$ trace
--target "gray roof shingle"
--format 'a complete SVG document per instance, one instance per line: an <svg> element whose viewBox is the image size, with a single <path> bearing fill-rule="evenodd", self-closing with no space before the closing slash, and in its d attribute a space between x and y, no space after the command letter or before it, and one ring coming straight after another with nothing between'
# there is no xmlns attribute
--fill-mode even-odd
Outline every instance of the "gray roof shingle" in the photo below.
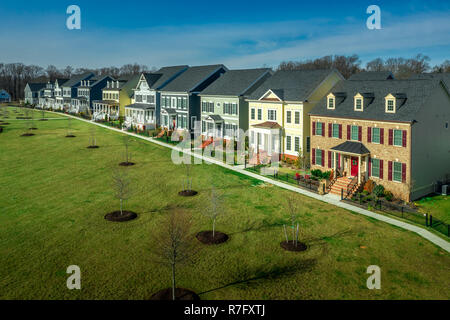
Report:
<svg viewBox="0 0 450 320"><path fill-rule="evenodd" d="M272 76L250 95L249 99L254 100L260 99L268 90L272 90L275 94L285 101L306 101L310 95L320 84L324 79L335 70L330 69L325 70L284 70L275 72Z"/></svg>
<svg viewBox="0 0 450 320"><path fill-rule="evenodd" d="M394 79L394 75L389 71L364 71L352 75L348 80L355 81L376 80L390 80Z"/></svg>
<svg viewBox="0 0 450 320"><path fill-rule="evenodd" d="M230 70L223 74L220 78L215 81L204 90L202 91L201 95L216 95L239 96L250 93L249 90L252 85L271 70L268 68L261 68L259 69L250 69L234 70Z"/></svg>
<svg viewBox="0 0 450 320"><path fill-rule="evenodd" d="M332 150L350 153L355 154L364 155L370 153L370 151L360 142L351 141L347 141L343 143L330 149Z"/></svg>
<svg viewBox="0 0 450 320"><path fill-rule="evenodd" d="M420 79L418 80L398 80L366 81L352 81L348 80L339 82L331 91L333 94L338 93L340 97L336 102L335 110L327 109L327 96L323 97L311 111L310 115L344 118L357 119L363 119L385 121L391 121L410 122L414 121L417 113L426 103L428 97L441 81L437 79ZM354 111L354 96L358 93L369 93L373 96L368 103L364 102L364 107L363 111ZM395 113L385 113L385 98L389 93L401 99Z"/></svg>
<svg viewBox="0 0 450 320"><path fill-rule="evenodd" d="M91 72L87 72L82 74L74 76L62 85L64 87L70 87L74 86L82 80L84 80L90 77L95 76L94 73Z"/></svg>
<svg viewBox="0 0 450 320"><path fill-rule="evenodd" d="M159 90L163 88L167 85L168 81L185 71L189 68L187 65L182 65L178 66L170 66L164 67L153 73L155 74L159 74L161 76L152 84L149 83L150 88L155 90Z"/></svg>
<svg viewBox="0 0 450 320"><path fill-rule="evenodd" d="M182 92L190 92L196 89L204 80L215 72L222 68L222 69L227 70L226 66L219 64L221 65L212 65L198 66L190 67L179 76L172 81L167 84L163 89L163 91Z"/></svg>
<svg viewBox="0 0 450 320"><path fill-rule="evenodd" d="M38 91L46 87L46 83L28 83L29 87L30 87L31 91Z"/></svg>

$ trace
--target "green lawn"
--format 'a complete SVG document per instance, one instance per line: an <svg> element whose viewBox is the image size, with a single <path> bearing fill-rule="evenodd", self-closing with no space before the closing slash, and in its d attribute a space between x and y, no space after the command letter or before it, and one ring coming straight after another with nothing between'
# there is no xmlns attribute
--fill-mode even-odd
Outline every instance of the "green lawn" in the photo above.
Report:
<svg viewBox="0 0 450 320"><path fill-rule="evenodd" d="M437 218L445 223L450 224L450 196L437 195L435 196L425 197L415 202L419 207L421 211L433 215L433 217Z"/></svg>
<svg viewBox="0 0 450 320"><path fill-rule="evenodd" d="M21 137L23 123L13 120L0 135L0 240L0 299L148 299L153 293L170 285L170 271L154 263L151 258L152 232L159 227L163 217L175 205L182 207L194 216L193 233L210 229L210 223L201 213L208 200L212 182L225 193L225 209L229 213L218 222L217 229L231 235L227 243L214 247L205 247L195 265L182 267L177 283L200 294L201 299L449 299L450 255L417 235L298 194L302 207L300 211L301 239L309 245L307 252L295 253L284 251L279 244L284 238L281 226L285 218L285 200L289 192L213 165L196 165L193 169L193 186L200 194L192 198L183 198L177 195L183 185L184 169L171 163L170 150L135 138L131 148L135 166L128 169L134 180L134 196L126 204L126 208L139 213L138 219L124 223L107 222L104 214L118 209L118 201L114 199L110 181L112 171L123 158L121 134L97 127L97 139L100 149L88 150L90 124L72 120L75 138L65 138L67 120L36 121L38 129L33 137ZM66 289L66 268L73 264L80 266L82 275L82 291ZM366 289L367 267L376 264L382 269L381 290Z"/></svg>

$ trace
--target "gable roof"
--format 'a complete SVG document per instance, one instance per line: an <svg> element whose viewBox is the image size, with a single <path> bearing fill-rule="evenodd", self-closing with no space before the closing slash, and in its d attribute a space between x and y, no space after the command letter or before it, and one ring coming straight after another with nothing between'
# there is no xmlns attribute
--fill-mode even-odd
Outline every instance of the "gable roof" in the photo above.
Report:
<svg viewBox="0 0 450 320"><path fill-rule="evenodd" d="M276 72L256 90L250 95L249 99L254 100L258 100L271 89L276 95L286 101L306 101L313 92L331 73L336 71L333 69L327 69L325 70L281 70Z"/></svg>
<svg viewBox="0 0 450 320"><path fill-rule="evenodd" d="M364 71L362 72L356 73L351 76L350 76L348 80L355 81L384 80L390 80L394 79L394 75L389 71Z"/></svg>
<svg viewBox="0 0 450 320"><path fill-rule="evenodd" d="M31 91L38 91L46 87L46 83L30 83L26 84L28 85Z"/></svg>
<svg viewBox="0 0 450 320"><path fill-rule="evenodd" d="M335 109L331 110L327 108L327 96L323 97L311 111L310 115L357 119L366 119L384 121L389 121L410 122L414 121L417 113L426 103L434 88L440 85L441 80L437 79L423 79L409 80L355 81L348 80L339 82L330 92L339 94L340 98L335 104ZM354 111L354 96L361 92L373 94L373 98L365 104L363 111ZM385 97L390 94L400 99L395 113L385 113Z"/></svg>
<svg viewBox="0 0 450 320"><path fill-rule="evenodd" d="M178 66L170 66L164 67L153 73L156 74L160 74L161 76L151 85L149 84L151 89L158 90L164 88L165 85L171 80L175 77L178 76L184 72L189 68L187 65L180 65Z"/></svg>
<svg viewBox="0 0 450 320"><path fill-rule="evenodd" d="M271 70L268 68L261 68L259 69L253 69L231 70L228 71L210 85L204 90L202 91L201 95L216 95L239 96L243 95L250 92L251 86L262 77L267 74ZM255 89L251 90L254 91Z"/></svg>
<svg viewBox="0 0 450 320"><path fill-rule="evenodd" d="M82 80L86 80L87 78L91 78L95 76L95 74L91 72L87 72L82 74L74 76L62 85L64 87L72 87L76 85Z"/></svg>
<svg viewBox="0 0 450 320"><path fill-rule="evenodd" d="M228 70L224 65L220 64L221 65L210 65L189 67L189 68L163 88L163 91L182 92L190 92L194 90L210 76L214 73L221 69Z"/></svg>

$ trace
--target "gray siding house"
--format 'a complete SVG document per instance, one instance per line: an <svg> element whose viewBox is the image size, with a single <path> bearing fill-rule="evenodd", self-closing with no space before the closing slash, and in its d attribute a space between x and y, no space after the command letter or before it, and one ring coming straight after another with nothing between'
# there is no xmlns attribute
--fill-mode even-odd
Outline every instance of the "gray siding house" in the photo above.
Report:
<svg viewBox="0 0 450 320"><path fill-rule="evenodd" d="M107 86L107 82L115 79L110 76L97 76L99 77L94 77L88 80L82 80L80 85L77 89L77 96L71 99L71 107L70 112L75 113L86 112L91 113L93 110L93 101L98 100L102 100L102 89Z"/></svg>
<svg viewBox="0 0 450 320"><path fill-rule="evenodd" d="M201 107L202 135L203 139L210 139L223 138L227 140L238 137L239 128L246 132L248 129L248 103L245 99L267 79L272 75L272 71L266 67L260 69L229 70L199 94L201 101Z"/></svg>
<svg viewBox="0 0 450 320"><path fill-rule="evenodd" d="M179 76L168 84L160 91L161 109L161 126L167 130L188 130L193 134L195 123L200 120L201 116L200 105L200 97L197 95L216 80L224 73L228 70L224 65L208 65L204 66L198 66L190 67Z"/></svg>
<svg viewBox="0 0 450 320"><path fill-rule="evenodd" d="M46 87L46 83L29 83L25 86L24 93L25 103L27 103L31 105L37 105L39 102L39 94L43 92L42 89Z"/></svg>
<svg viewBox="0 0 450 320"><path fill-rule="evenodd" d="M63 109L68 112L71 106L71 102L72 98L76 98L77 96L77 88L81 85L81 81L86 80L92 79L96 75L93 73L89 72L73 76L70 80L66 82L61 86L62 90L63 104Z"/></svg>
<svg viewBox="0 0 450 320"><path fill-rule="evenodd" d="M125 126L129 127L134 126L142 130L160 125L161 104L160 91L169 83L189 68L186 64L181 66L172 66L164 67L155 72L147 73L142 73L136 87L133 89L134 93L130 105L125 106Z"/></svg>

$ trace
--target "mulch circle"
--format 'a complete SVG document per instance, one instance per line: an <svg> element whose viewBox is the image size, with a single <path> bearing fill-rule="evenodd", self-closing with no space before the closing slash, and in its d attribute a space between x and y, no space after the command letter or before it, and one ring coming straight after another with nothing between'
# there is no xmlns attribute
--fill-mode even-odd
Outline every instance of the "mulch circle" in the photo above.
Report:
<svg viewBox="0 0 450 320"><path fill-rule="evenodd" d="M290 251L294 251L299 252L307 250L307 246L306 244L301 242L297 242L297 246L295 246L295 242L291 240L287 241L284 241L280 243L280 246L284 249Z"/></svg>
<svg viewBox="0 0 450 320"><path fill-rule="evenodd" d="M73 135L67 135L64 137L69 138L74 138L77 136Z"/></svg>
<svg viewBox="0 0 450 320"><path fill-rule="evenodd" d="M91 149L97 149L100 147L98 146L89 146L86 148Z"/></svg>
<svg viewBox="0 0 450 320"><path fill-rule="evenodd" d="M190 290L183 288L176 288L175 291L175 296L176 300L200 300L200 298L197 294ZM173 300L172 295L172 288L167 288L157 292L151 296L150 300Z"/></svg>
<svg viewBox="0 0 450 320"><path fill-rule="evenodd" d="M6 122L2 122L1 124L2 126L4 125L8 125L11 123Z"/></svg>
<svg viewBox="0 0 450 320"><path fill-rule="evenodd" d="M124 222L132 220L137 218L137 214L131 211L126 211L124 210L122 215L120 211L116 211L109 213L105 215L105 219L109 221L118 222Z"/></svg>
<svg viewBox="0 0 450 320"><path fill-rule="evenodd" d="M38 121L48 121L48 119L41 119Z"/></svg>
<svg viewBox="0 0 450 320"><path fill-rule="evenodd" d="M229 238L230 237L226 234L219 231L215 231L214 237L213 239L213 235L212 231L201 231L203 232L199 232L196 236L197 239L204 244L212 245L219 244L226 242Z"/></svg>
<svg viewBox="0 0 450 320"><path fill-rule="evenodd" d="M198 192L194 190L183 190L178 193L178 195L186 197L189 197L194 196L198 194Z"/></svg>
<svg viewBox="0 0 450 320"><path fill-rule="evenodd" d="M23 137L35 136L34 135L36 134L30 133L26 133L21 135Z"/></svg>
<svg viewBox="0 0 450 320"><path fill-rule="evenodd" d="M32 127L33 128L29 128L29 130L38 130L38 128Z"/></svg>
<svg viewBox="0 0 450 320"><path fill-rule="evenodd" d="M132 162L122 162L118 164L120 165L118 166L132 166L136 164Z"/></svg>

